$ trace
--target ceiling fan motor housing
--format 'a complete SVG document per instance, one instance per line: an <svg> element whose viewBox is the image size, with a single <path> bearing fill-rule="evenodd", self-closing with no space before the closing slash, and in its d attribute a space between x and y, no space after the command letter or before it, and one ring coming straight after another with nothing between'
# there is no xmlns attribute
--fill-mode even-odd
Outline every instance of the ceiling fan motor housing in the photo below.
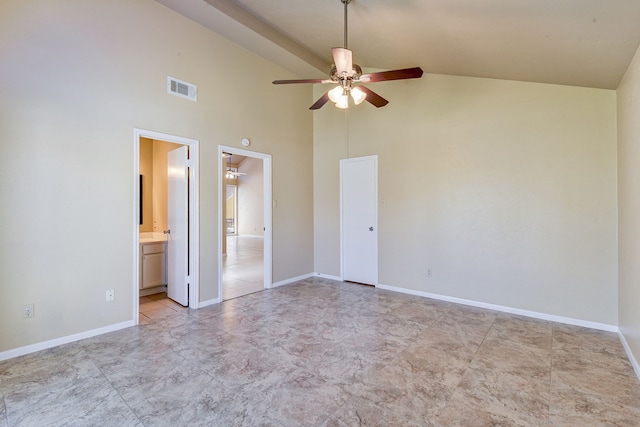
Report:
<svg viewBox="0 0 640 427"><path fill-rule="evenodd" d="M349 79L357 82L362 74L362 70L360 66L356 64L353 64L352 72L352 76L342 76L338 74L336 65L333 65L330 71L330 76L331 80L338 82L339 81Z"/></svg>

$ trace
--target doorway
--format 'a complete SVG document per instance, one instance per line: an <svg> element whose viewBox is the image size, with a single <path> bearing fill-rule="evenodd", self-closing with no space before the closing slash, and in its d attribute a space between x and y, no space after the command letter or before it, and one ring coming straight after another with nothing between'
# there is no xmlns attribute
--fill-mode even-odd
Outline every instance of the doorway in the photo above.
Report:
<svg viewBox="0 0 640 427"><path fill-rule="evenodd" d="M135 182L140 184L134 186L134 237L133 312L134 323L139 324L139 305L145 268L149 268L148 275L156 280L168 282L169 275L181 278L180 285L183 290L170 286L169 293L174 292L174 299L179 299L179 303L190 308L198 308L199 294L198 266L199 254L199 193L198 189L199 177L198 163L199 149L199 142L193 139L146 130L134 129L134 172ZM141 153L148 141L156 141L160 158L167 162L160 165L167 173L166 199L155 202L167 204L167 208L156 217L149 211L153 209L153 201L149 202L147 193L150 187L144 183L149 183L153 178L149 173L143 174L142 160L149 153ZM155 240L161 241L164 234L166 242L155 245ZM161 267L163 257L166 257L164 272ZM148 256L149 265L145 265L143 256ZM175 215L176 208L183 214ZM174 191L178 181L178 191ZM151 224L144 223L151 220Z"/></svg>
<svg viewBox="0 0 640 427"><path fill-rule="evenodd" d="M272 236L271 155L225 146L219 146L218 156L219 162L219 221L218 245L219 251L218 297L220 301L230 299L250 293L270 288L272 284ZM228 206L229 202L235 204L233 210Z"/></svg>

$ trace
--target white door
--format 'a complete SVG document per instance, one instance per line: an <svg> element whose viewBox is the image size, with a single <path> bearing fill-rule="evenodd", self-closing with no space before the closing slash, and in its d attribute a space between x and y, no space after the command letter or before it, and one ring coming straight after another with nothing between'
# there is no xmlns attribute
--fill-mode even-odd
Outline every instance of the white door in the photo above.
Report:
<svg viewBox="0 0 640 427"><path fill-rule="evenodd" d="M377 156L340 160L341 179L341 235L342 257L342 274L343 280L367 284L376 285L378 280L378 241L377 218Z"/></svg>
<svg viewBox="0 0 640 427"><path fill-rule="evenodd" d="M188 161L188 146L183 146L168 153L168 161L167 165L168 171L168 221L169 231L167 247L167 278L168 284L167 289L168 297L184 306L189 306L188 285L189 281L188 274L189 257L188 250L189 245L188 226L188 189L189 183L188 178L189 170L187 165Z"/></svg>

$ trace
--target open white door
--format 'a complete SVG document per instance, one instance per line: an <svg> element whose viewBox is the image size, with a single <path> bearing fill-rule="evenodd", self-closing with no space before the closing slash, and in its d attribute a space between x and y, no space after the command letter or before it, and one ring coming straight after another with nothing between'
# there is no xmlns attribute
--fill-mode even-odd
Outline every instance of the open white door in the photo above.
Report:
<svg viewBox="0 0 640 427"><path fill-rule="evenodd" d="M184 306L189 306L189 273L188 268L189 264L188 203L189 174L188 161L188 146L183 146L168 153L168 161L167 165L168 171L168 222L169 230L167 250L167 279L168 283L167 290L168 297Z"/></svg>
<svg viewBox="0 0 640 427"><path fill-rule="evenodd" d="M378 277L378 242L377 219L377 155L359 158L345 159L340 161L341 181L341 218L342 274L343 280L373 285L377 285Z"/></svg>

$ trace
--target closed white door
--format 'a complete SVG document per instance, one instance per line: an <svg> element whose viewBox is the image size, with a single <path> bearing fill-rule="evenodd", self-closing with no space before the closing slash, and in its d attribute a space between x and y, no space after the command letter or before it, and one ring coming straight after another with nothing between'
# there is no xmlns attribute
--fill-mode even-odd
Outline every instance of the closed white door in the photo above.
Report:
<svg viewBox="0 0 640 427"><path fill-rule="evenodd" d="M341 194L341 235L342 257L342 274L343 280L367 284L376 285L378 280L378 241L377 218L377 155L358 158L341 160L340 164Z"/></svg>
<svg viewBox="0 0 640 427"><path fill-rule="evenodd" d="M167 247L167 291L168 297L184 306L189 306L189 295L188 291L189 281L188 273L189 259L188 249L189 245L188 224L188 188L189 184L188 177L189 173L188 162L188 146L183 146L168 153L167 171L168 175L168 221L169 231Z"/></svg>

